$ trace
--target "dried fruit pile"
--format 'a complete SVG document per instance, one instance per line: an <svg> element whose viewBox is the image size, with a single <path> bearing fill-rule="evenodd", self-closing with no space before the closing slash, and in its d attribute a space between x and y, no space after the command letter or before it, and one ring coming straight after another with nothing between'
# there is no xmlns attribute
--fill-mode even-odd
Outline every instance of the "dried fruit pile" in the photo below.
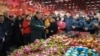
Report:
<svg viewBox="0 0 100 56"><path fill-rule="evenodd" d="M63 34L61 35L54 35L49 38L46 40L40 39L42 40L37 39L33 42L35 43L32 43L26 46L23 46L19 49L14 50L13 54L12 52L10 56L63 56L68 49L73 46L80 46L87 47L91 49L95 49L96 51L100 52L100 41L96 39L96 36L88 35L87 37L86 35L84 36L81 35L77 37L73 38L71 36L67 36Z"/></svg>

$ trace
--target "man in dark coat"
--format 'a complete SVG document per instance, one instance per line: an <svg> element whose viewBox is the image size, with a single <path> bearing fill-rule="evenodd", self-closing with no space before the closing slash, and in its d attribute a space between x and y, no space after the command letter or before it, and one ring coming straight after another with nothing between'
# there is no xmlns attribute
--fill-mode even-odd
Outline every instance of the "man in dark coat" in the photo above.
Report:
<svg viewBox="0 0 100 56"><path fill-rule="evenodd" d="M4 18L1 14L0 16L0 56L1 56L2 53L1 52L2 52L3 44L5 40L5 32L3 24L4 20Z"/></svg>
<svg viewBox="0 0 100 56"><path fill-rule="evenodd" d="M93 19L92 22L88 16L87 17L86 15L85 20L83 20L83 29L87 32L91 32L89 33L94 34L96 30L94 26L95 21Z"/></svg>
<svg viewBox="0 0 100 56"><path fill-rule="evenodd" d="M73 23L72 27L74 31L84 31L82 30L83 22L82 24L83 18L81 17L78 17L74 18L72 23Z"/></svg>
<svg viewBox="0 0 100 56"><path fill-rule="evenodd" d="M40 12L36 12L36 15L34 17L33 16L30 24L32 29L31 35L31 39L30 39L32 43L35 39L41 39L42 37L42 32L43 32L45 28L43 22L42 18L41 20L42 16L42 13Z"/></svg>
<svg viewBox="0 0 100 56"><path fill-rule="evenodd" d="M48 29L47 39L49 36L53 36L52 35L57 33L58 29L57 23L55 19L53 18L51 18L50 26L46 29Z"/></svg>
<svg viewBox="0 0 100 56"><path fill-rule="evenodd" d="M73 19L70 14L71 13L67 13L66 18L65 16L66 28L66 32L72 31L72 25Z"/></svg>
<svg viewBox="0 0 100 56"><path fill-rule="evenodd" d="M18 47L22 45L23 45L23 41L21 29L22 29L22 23L23 21L19 15L18 17L16 17L13 28L14 32L14 44L18 46L16 47Z"/></svg>
<svg viewBox="0 0 100 56"><path fill-rule="evenodd" d="M5 32L5 41L3 45L3 52L6 56L6 52L9 51L10 45L11 33L11 22L9 18L9 14L10 13L6 12L4 14L4 20L3 24Z"/></svg>

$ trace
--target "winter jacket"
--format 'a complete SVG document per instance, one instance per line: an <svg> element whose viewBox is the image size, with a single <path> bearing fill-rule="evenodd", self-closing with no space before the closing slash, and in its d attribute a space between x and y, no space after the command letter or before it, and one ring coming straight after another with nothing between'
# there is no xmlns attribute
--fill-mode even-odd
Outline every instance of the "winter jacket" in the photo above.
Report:
<svg viewBox="0 0 100 56"><path fill-rule="evenodd" d="M0 23L0 43L1 43L5 35L5 31L4 28L3 23Z"/></svg>
<svg viewBox="0 0 100 56"><path fill-rule="evenodd" d="M72 21L73 23L73 18L71 17L67 18L65 18L65 22L67 26L66 28L66 32L72 31L72 23L73 25Z"/></svg>
<svg viewBox="0 0 100 56"><path fill-rule="evenodd" d="M71 26L75 26L75 29L72 30L78 31L82 31L83 23L82 24L83 19L79 19L81 18L77 19L73 19L73 23L72 21L73 25Z"/></svg>
<svg viewBox="0 0 100 56"><path fill-rule="evenodd" d="M4 28L3 23L0 23L0 53L2 51L3 45L3 41L2 43L3 39L4 37L5 39L5 32Z"/></svg>
<svg viewBox="0 0 100 56"><path fill-rule="evenodd" d="M51 25L47 28L48 30L48 35L47 33L48 36L46 37L52 36L52 35L57 33L58 29L57 22L53 22L49 24Z"/></svg>
<svg viewBox="0 0 100 56"><path fill-rule="evenodd" d="M83 29L88 28L88 30L86 30L92 34L94 34L96 30L94 24L96 21L94 20L91 21L90 19L89 21L83 20ZM86 31L85 29L84 31Z"/></svg>
<svg viewBox="0 0 100 56"><path fill-rule="evenodd" d="M43 20L39 20L35 15L34 17L32 17L30 25L32 30L31 35L31 41L32 43L35 39L39 39L42 38L42 34L44 31L44 25Z"/></svg>
<svg viewBox="0 0 100 56"><path fill-rule="evenodd" d="M30 21L31 20L24 20L22 24L23 32L23 34L30 34L31 32Z"/></svg>
<svg viewBox="0 0 100 56"><path fill-rule="evenodd" d="M16 20L15 20L13 28L14 32L14 43L19 46L22 45L22 40L23 42L22 38L22 34L21 30L22 28L22 24L23 20L19 20L17 17Z"/></svg>
<svg viewBox="0 0 100 56"><path fill-rule="evenodd" d="M94 28L94 21L89 21L83 20L83 23L84 27L82 28L88 28L89 30L93 30Z"/></svg>

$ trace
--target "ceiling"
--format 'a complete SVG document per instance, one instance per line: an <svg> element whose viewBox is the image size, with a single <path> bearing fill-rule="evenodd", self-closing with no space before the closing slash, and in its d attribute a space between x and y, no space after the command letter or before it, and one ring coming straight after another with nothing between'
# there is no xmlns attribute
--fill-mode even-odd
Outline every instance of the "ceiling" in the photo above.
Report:
<svg viewBox="0 0 100 56"><path fill-rule="evenodd" d="M42 3L43 5L47 5L55 8L56 9L91 9L89 10L96 9L100 9L100 0L33 0L33 1Z"/></svg>

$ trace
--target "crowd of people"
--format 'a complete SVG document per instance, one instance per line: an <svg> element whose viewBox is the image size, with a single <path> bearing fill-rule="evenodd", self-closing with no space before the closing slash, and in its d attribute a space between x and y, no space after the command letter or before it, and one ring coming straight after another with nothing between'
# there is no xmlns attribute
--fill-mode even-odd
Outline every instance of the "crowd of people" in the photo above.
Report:
<svg viewBox="0 0 100 56"><path fill-rule="evenodd" d="M26 15L28 14L23 14L22 16L12 15L14 16L9 16L9 12L6 12L2 15L0 15L0 50L1 54L4 54L2 55L6 56L6 52L10 50L9 49L10 47L15 45L16 47L17 48L21 46L26 45L30 43L34 42L35 39L47 39L48 37L53 35L54 34L60 33L63 32L77 31L84 32L89 32L91 34L100 34L100 12L98 12L95 14L90 14L92 13L88 14L82 15L78 13L74 16L70 16L72 15L68 12L63 16L59 15L61 14L56 15L53 13L52 13L49 15L43 15L42 12L37 11L35 15L30 14Z"/></svg>

